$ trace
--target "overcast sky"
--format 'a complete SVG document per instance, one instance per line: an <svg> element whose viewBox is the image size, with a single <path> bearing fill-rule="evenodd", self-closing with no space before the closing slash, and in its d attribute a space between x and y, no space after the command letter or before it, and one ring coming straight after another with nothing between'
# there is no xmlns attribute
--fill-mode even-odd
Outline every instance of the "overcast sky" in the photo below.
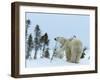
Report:
<svg viewBox="0 0 100 80"><path fill-rule="evenodd" d="M45 13L31 13L27 12L26 15L26 21L28 18L31 22L31 23L30 27L28 31L29 35L31 32L34 38L34 28L37 24L39 25L43 35L46 31L47 32L50 40L50 47L52 47L51 50L55 45L55 43L54 38L60 36L58 37L62 36L61 37L69 38L73 36L74 35L78 36L76 37L78 38L82 41L83 45L88 47L88 49L90 44L89 41L90 35L89 33L90 25L89 23L90 19L89 15L81 15L69 14L71 15L67 14L53 14L47 13L49 14Z"/></svg>

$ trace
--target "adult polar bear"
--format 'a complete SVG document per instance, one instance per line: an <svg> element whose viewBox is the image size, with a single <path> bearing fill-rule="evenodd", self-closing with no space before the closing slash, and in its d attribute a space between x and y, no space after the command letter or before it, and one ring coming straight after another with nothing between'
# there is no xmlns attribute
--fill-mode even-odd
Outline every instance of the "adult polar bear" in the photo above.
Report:
<svg viewBox="0 0 100 80"><path fill-rule="evenodd" d="M71 39L66 39L63 37L56 37L54 40L60 43L62 45L59 47L63 48L61 49L65 51L67 61L74 63L79 63L81 55L82 55L82 43L79 39L75 38Z"/></svg>

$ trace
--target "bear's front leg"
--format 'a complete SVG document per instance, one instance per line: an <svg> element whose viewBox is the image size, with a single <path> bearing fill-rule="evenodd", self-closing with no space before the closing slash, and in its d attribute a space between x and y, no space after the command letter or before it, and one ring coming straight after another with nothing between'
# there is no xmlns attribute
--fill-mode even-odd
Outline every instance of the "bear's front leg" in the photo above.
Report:
<svg viewBox="0 0 100 80"><path fill-rule="evenodd" d="M66 60L69 61L71 60L71 52L70 48L66 48L68 49L65 51L66 56Z"/></svg>
<svg viewBox="0 0 100 80"><path fill-rule="evenodd" d="M71 57L70 62L72 63L76 63L76 53L72 53L74 54L71 54Z"/></svg>

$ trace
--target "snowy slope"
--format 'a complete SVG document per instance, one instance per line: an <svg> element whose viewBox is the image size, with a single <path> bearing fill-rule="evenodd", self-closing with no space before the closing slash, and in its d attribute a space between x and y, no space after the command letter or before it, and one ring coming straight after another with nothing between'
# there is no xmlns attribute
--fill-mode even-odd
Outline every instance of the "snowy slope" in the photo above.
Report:
<svg viewBox="0 0 100 80"><path fill-rule="evenodd" d="M71 66L80 65L88 65L89 63L89 58L88 60L89 55L88 54L85 56L86 57L80 60L80 63L77 64L68 62L66 61L65 56L63 59L55 58L55 56L51 62L51 59L45 58L40 58L41 53L39 50L37 57L37 58L35 61L32 56L34 55L34 49L31 53L32 55L31 56L32 58L31 59L27 59L26 62L26 68L30 68L39 67L44 67L57 66L64 66L69 65L67 66L73 65ZM52 55L52 51L50 51L51 53L50 54L50 58Z"/></svg>

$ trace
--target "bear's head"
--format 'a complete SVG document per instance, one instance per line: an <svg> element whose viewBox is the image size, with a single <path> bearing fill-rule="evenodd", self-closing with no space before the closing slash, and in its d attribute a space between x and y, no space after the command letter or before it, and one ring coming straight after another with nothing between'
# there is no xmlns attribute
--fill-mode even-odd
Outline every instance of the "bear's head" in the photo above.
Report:
<svg viewBox="0 0 100 80"><path fill-rule="evenodd" d="M57 37L53 39L55 40L55 41L59 43L60 43L61 46L59 47L63 47L66 41L67 40L63 37Z"/></svg>
<svg viewBox="0 0 100 80"><path fill-rule="evenodd" d="M61 44L64 44L66 40L64 37L57 37L55 38L53 39Z"/></svg>

